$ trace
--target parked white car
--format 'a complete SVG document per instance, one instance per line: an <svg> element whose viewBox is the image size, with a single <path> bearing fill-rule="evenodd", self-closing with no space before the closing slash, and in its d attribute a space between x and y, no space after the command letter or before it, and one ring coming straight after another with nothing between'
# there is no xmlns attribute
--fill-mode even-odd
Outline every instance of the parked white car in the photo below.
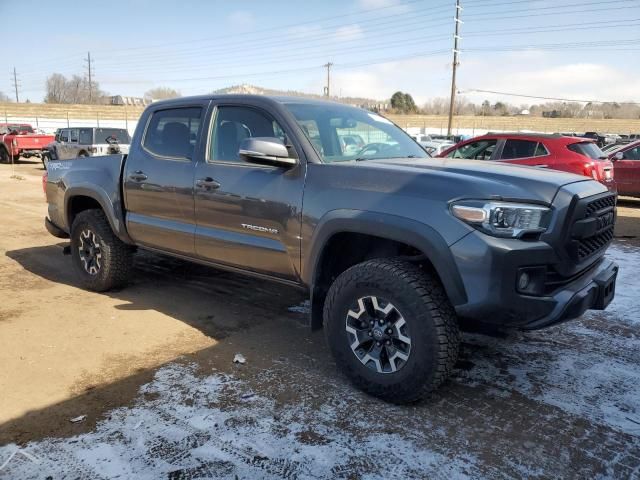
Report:
<svg viewBox="0 0 640 480"><path fill-rule="evenodd" d="M455 144L453 142L432 140L432 141L419 142L422 147L432 156L436 156Z"/></svg>

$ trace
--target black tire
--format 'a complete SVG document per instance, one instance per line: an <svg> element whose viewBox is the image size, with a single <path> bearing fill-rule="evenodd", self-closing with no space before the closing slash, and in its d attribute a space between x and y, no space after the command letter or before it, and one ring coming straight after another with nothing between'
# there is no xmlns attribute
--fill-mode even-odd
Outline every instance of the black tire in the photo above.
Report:
<svg viewBox="0 0 640 480"><path fill-rule="evenodd" d="M11 159L9 154L5 147L3 146L1 147L0 148L0 163L11 163Z"/></svg>
<svg viewBox="0 0 640 480"><path fill-rule="evenodd" d="M128 282L131 269L133 249L115 236L103 211L96 209L81 211L74 220L71 230L71 253L74 265L84 287L90 290L100 292L122 287Z"/></svg>
<svg viewBox="0 0 640 480"><path fill-rule="evenodd" d="M441 385L450 375L458 356L460 336L455 312L438 279L411 263L394 259L374 259L356 265L343 272L330 287L324 306L324 327L328 343L339 368L355 385L370 394L390 402L402 404L419 400ZM388 336L383 337L381 345L372 338L383 334L374 327L363 327L377 317L382 330L381 316L386 318ZM367 341L367 336L371 338L371 349L364 343L362 349L351 349L357 337L351 322L356 322L359 334ZM380 355L377 362L367 358L376 349L386 351ZM386 365L384 360L388 360L388 370L380 374L380 366ZM382 313L391 304L390 319ZM406 358L399 361L395 358L399 350ZM402 338L410 340L409 348ZM396 328L403 321L405 326ZM346 331L352 327L352 334ZM361 314L358 318L353 313ZM373 298L377 299L373 306Z"/></svg>

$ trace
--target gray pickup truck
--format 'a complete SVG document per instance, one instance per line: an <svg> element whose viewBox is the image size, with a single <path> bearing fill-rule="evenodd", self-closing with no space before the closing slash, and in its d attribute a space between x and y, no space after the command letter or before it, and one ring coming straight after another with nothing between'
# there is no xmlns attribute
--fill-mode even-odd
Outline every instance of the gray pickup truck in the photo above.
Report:
<svg viewBox="0 0 640 480"><path fill-rule="evenodd" d="M156 102L143 112L128 154L49 162L44 183L48 204L47 230L57 237L70 238L73 264L85 286L98 292L121 287L126 284L136 247L299 287L310 294L312 328L323 328L338 366L356 385L372 394L396 403L412 402L439 386L451 372L458 356L460 323L489 323L501 328L538 329L580 316L588 309L604 309L613 298L618 266L604 257L613 236L617 198L598 182L573 174L487 162L432 158L402 130L380 115L344 105L307 99L254 96L203 96ZM344 137L360 136L365 143L360 149L345 148Z"/></svg>

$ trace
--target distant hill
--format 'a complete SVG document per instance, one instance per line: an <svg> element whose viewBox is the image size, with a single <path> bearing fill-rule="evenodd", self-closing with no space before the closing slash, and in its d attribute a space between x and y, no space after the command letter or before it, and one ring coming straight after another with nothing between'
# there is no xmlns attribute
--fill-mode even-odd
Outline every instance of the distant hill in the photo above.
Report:
<svg viewBox="0 0 640 480"><path fill-rule="evenodd" d="M241 84L219 89L212 92L214 94L246 94L263 95L286 96L296 96L321 99L326 97L319 95L290 90L282 90L272 89L246 84ZM384 101L361 97L331 97L331 100L351 105L359 106L365 108L375 108L382 109L388 106L389 100Z"/></svg>

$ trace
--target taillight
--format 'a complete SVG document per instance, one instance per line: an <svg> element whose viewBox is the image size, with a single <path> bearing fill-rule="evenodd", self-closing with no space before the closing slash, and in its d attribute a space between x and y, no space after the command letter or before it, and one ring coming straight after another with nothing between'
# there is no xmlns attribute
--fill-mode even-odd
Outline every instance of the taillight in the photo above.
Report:
<svg viewBox="0 0 640 480"><path fill-rule="evenodd" d="M42 177L42 185L43 191L45 194L46 196L46 186L48 179L48 172L45 172Z"/></svg>
<svg viewBox="0 0 640 480"><path fill-rule="evenodd" d="M17 147L18 143L16 138L15 137L12 141L12 145L15 147Z"/></svg>

